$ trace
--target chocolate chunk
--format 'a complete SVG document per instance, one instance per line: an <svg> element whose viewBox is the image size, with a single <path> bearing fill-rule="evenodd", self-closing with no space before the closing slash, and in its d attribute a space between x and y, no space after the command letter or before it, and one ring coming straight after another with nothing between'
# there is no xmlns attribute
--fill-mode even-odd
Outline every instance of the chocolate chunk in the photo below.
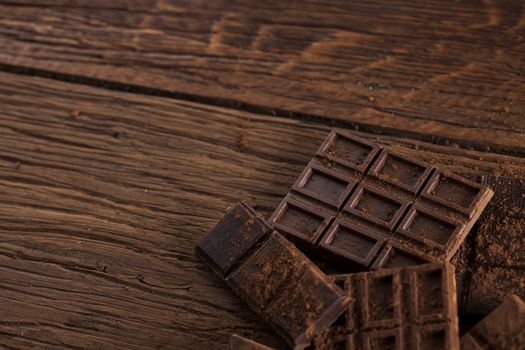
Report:
<svg viewBox="0 0 525 350"><path fill-rule="evenodd" d="M355 300L343 315L330 327L315 337L311 350L344 349L349 350L372 349L420 350L429 349L459 349L458 321L457 316L455 292L454 267L449 263L434 263L403 268L389 269L378 271L334 276L336 283L344 288L349 297Z"/></svg>
<svg viewBox="0 0 525 350"><path fill-rule="evenodd" d="M240 203L225 215L219 223L202 239L197 243L196 250L198 255L204 259L214 272L223 278L236 267L244 255L259 242L262 238L270 233L272 229L266 222L263 217L259 215L250 207L244 203Z"/></svg>
<svg viewBox="0 0 525 350"><path fill-rule="evenodd" d="M489 349L496 350L520 350L525 349L525 302L516 295L512 295L506 299L502 304L493 311L461 338L461 348L467 350Z"/></svg>
<svg viewBox="0 0 525 350"><path fill-rule="evenodd" d="M269 225L246 204L239 204L227 213L224 217L196 246L196 253L257 313L274 327L293 348L302 348L308 345L314 335L331 325L345 310L351 299L325 275L291 243L276 231L271 232Z"/></svg>
<svg viewBox="0 0 525 350"><path fill-rule="evenodd" d="M483 183L492 187L495 191L495 196L484 212L479 221L479 227L475 234L470 255L467 264L459 264L462 275L460 282L459 304L462 311L474 314L486 314L502 303L508 295L516 294L525 299L525 242L524 236L525 230L525 176L506 176L486 176L482 178Z"/></svg>
<svg viewBox="0 0 525 350"><path fill-rule="evenodd" d="M230 338L230 343L229 341L230 349L231 350L274 350L271 348L261 344L254 341L238 335L237 334L233 334Z"/></svg>
<svg viewBox="0 0 525 350"><path fill-rule="evenodd" d="M487 187L460 176L446 172L359 138L349 132L336 130L331 132L292 188L270 218L270 224L307 252L329 259L347 270L358 271L406 266L423 263L449 261L456 252L494 193Z"/></svg>

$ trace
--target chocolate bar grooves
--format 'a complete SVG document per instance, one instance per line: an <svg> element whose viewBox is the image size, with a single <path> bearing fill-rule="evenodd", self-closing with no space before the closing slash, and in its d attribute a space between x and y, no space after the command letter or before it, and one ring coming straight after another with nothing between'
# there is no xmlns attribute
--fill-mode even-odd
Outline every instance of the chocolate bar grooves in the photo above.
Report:
<svg viewBox="0 0 525 350"><path fill-rule="evenodd" d="M270 218L270 225L246 204L236 205L199 243L197 249L204 259L246 303L295 349L303 349L313 341L313 350L319 344L330 342L351 349L404 349L411 350L442 349L457 350L459 346L457 307L458 300L454 266L448 263L494 194L488 187L362 139L348 132L338 130L331 132ZM348 270L376 270L329 278L297 249L296 245L311 253L330 259ZM290 243L280 232L297 244Z"/></svg>
<svg viewBox="0 0 525 350"><path fill-rule="evenodd" d="M367 165L363 172L363 174L367 175L372 166L380 156L381 152L379 151L375 153L368 164ZM381 151L383 148L384 147L378 146Z"/></svg>
<svg viewBox="0 0 525 350"><path fill-rule="evenodd" d="M270 218L270 223L307 252L329 260L346 268L350 267L355 270L378 269L450 260L494 193L487 187L401 154L358 137L347 131L334 130L327 137L289 192ZM300 212L292 208L299 203L304 210Z"/></svg>
<svg viewBox="0 0 525 350"><path fill-rule="evenodd" d="M323 231L321 235L317 238L315 244L319 244L320 242L326 234L329 228L337 218L339 214L339 213L332 218L331 218L330 222L327 226ZM353 187L340 206L340 208L344 208L357 189L357 187ZM364 172L366 174L373 164L379 156L380 152L378 152L373 156L372 160L367 166ZM315 200L319 203L322 204L319 200ZM305 197L306 196L299 194L303 197Z"/></svg>
<svg viewBox="0 0 525 350"><path fill-rule="evenodd" d="M425 180L424 181L419 189L417 190L416 195L419 196L427 186L430 181L436 172L437 170L436 168L432 168L432 169Z"/></svg>
<svg viewBox="0 0 525 350"><path fill-rule="evenodd" d="M312 350L339 348L358 350L365 349L402 349L411 350L444 349L455 350L459 349L459 336L453 265L446 263L435 263L396 269L340 275L331 278L338 284L343 287L344 291L355 300L341 319L344 323L340 322L332 325L327 332L316 337ZM376 347L370 347L373 341ZM326 347L327 342L333 347Z"/></svg>
<svg viewBox="0 0 525 350"><path fill-rule="evenodd" d="M404 210L401 215L401 217L405 217L412 207L413 203L410 203ZM392 230L392 232L396 232L400 225L401 225L402 221L403 220L399 220L394 226ZM388 239L389 241L393 238L389 237Z"/></svg>
<svg viewBox="0 0 525 350"><path fill-rule="evenodd" d="M264 246L268 241L270 237L271 233L269 233L269 234L263 237L248 250L244 253L244 255L240 258L232 269L228 271L228 272L225 277L226 279L235 273L253 254Z"/></svg>
<svg viewBox="0 0 525 350"><path fill-rule="evenodd" d="M423 190L425 188L436 171L434 167L422 183L420 187L416 192L416 196L419 196ZM405 217L412 207L414 203L414 201L412 201L409 206L406 207L405 210L401 216ZM403 220L399 220L396 224L392 230L392 232L396 232L401 225Z"/></svg>
<svg viewBox="0 0 525 350"><path fill-rule="evenodd" d="M267 230L253 245L241 255L233 266L226 272L225 277L226 279L233 274L239 267L243 265L245 261L251 257L255 251L259 250L268 240L270 237L272 229L271 226L267 225L265 219L252 208L244 202L239 203L244 209L248 211L254 215L254 220L256 220L262 224L266 226Z"/></svg>
<svg viewBox="0 0 525 350"><path fill-rule="evenodd" d="M315 244L317 245L323 238L327 232L329 228L333 223L335 221L336 217L332 217L329 221L329 222L317 239L316 238Z"/></svg>

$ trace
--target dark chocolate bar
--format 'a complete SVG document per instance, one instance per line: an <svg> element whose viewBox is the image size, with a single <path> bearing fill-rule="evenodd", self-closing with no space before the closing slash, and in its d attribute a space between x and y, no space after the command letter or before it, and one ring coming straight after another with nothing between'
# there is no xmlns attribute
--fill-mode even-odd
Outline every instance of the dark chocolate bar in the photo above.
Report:
<svg viewBox="0 0 525 350"><path fill-rule="evenodd" d="M347 269L358 271L406 266L430 262L449 261L455 253L493 194L489 188L457 175L446 172L356 137L352 133L343 131L332 131L269 220L276 230L284 234L305 251L330 259Z"/></svg>
<svg viewBox="0 0 525 350"><path fill-rule="evenodd" d="M242 202L228 212L223 218L196 246L196 253L256 312L276 329L293 348L302 349L310 343L313 336L333 323L345 310L351 299L326 276L291 243L281 235L275 231L251 208Z"/></svg>
<svg viewBox="0 0 525 350"><path fill-rule="evenodd" d="M330 327L314 338L311 350L343 349L347 350L376 349L413 350L440 349L459 350L459 339L455 292L454 266L449 263L434 263L402 268L334 276L336 283L341 286L354 301L345 313Z"/></svg>
<svg viewBox="0 0 525 350"><path fill-rule="evenodd" d="M525 349L525 302L516 295L512 295L506 299L501 305L494 310L475 326L466 334L461 337L461 348L465 350L481 350L485 349L498 350L521 350Z"/></svg>
<svg viewBox="0 0 525 350"><path fill-rule="evenodd" d="M459 288L458 301L461 311L473 314L486 314L502 303L508 295L516 294L525 299L525 174L516 174L500 176L482 176L482 182L495 190L495 196L485 210L479 221L479 226L473 238L469 255L465 257L466 263L460 263L458 269L461 273L458 280Z"/></svg>
<svg viewBox="0 0 525 350"><path fill-rule="evenodd" d="M273 348L271 348L256 342L250 339L240 336L236 334L233 334L230 338L230 343L229 341L230 349L231 350L273 350Z"/></svg>

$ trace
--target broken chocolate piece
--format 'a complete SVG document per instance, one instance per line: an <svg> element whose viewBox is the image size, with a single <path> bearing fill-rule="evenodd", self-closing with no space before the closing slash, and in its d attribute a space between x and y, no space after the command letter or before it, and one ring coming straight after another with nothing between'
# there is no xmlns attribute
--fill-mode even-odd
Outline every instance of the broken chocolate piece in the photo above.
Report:
<svg viewBox="0 0 525 350"><path fill-rule="evenodd" d="M274 327L293 348L301 349L308 345L315 334L331 325L345 310L351 299L325 275L291 243L277 232L271 230L270 226L248 206L242 203L230 210L224 217L196 246L196 253L257 313Z"/></svg>
<svg viewBox="0 0 525 350"><path fill-rule="evenodd" d="M484 212L479 221L479 226L474 236L471 251L466 264L460 264L462 275L460 282L459 304L462 311L472 314L486 314L502 303L508 295L516 294L525 299L525 239L525 174L514 174L501 176L482 176L482 182L495 190L495 196Z"/></svg>
<svg viewBox="0 0 525 350"><path fill-rule="evenodd" d="M230 343L229 341L230 349L231 350L274 350L271 348L256 342L250 339L240 336L236 334L233 334L230 338Z"/></svg>
<svg viewBox="0 0 525 350"><path fill-rule="evenodd" d="M272 229L266 222L263 217L259 215L250 207L244 203L240 203L228 212L212 230L202 239L197 243L196 250L200 257L206 260L207 264L213 269L216 274L223 278L227 275L237 266L239 262L262 238L270 233Z"/></svg>
<svg viewBox="0 0 525 350"><path fill-rule="evenodd" d="M290 192L276 209L269 221L277 231L281 232L305 251L330 260L347 270L356 271L397 267L423 263L449 261L456 252L494 193L487 187L460 176L446 172L356 137L350 132L336 130L331 132L292 188Z"/></svg>
<svg viewBox="0 0 525 350"><path fill-rule="evenodd" d="M506 299L502 304L493 311L461 338L461 348L467 350L489 349L496 350L520 350L525 349L525 302L516 295L512 295Z"/></svg>
<svg viewBox="0 0 525 350"><path fill-rule="evenodd" d="M344 314L333 325L316 337L311 348L316 350L335 349L357 350L366 349L382 349L411 350L442 349L459 350L458 320L457 316L455 292L454 267L449 263L436 263L416 266L361 273L333 276L337 284L344 288L349 297L355 300Z"/></svg>

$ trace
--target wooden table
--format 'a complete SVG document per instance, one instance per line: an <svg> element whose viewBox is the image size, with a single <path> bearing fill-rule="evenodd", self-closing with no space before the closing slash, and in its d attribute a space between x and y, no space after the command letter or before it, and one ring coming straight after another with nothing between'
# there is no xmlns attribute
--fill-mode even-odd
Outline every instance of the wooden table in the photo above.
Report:
<svg viewBox="0 0 525 350"><path fill-rule="evenodd" d="M243 199L252 202L267 216L275 207L332 126L359 130L366 137L406 153L465 174L490 173L504 168L523 169L525 165L525 3L517 1L371 1L194 1L10 0L0 2L0 349L226 349L230 333L242 333L276 347L281 344L273 332L197 260L192 250L197 240L220 218L228 205Z"/></svg>

